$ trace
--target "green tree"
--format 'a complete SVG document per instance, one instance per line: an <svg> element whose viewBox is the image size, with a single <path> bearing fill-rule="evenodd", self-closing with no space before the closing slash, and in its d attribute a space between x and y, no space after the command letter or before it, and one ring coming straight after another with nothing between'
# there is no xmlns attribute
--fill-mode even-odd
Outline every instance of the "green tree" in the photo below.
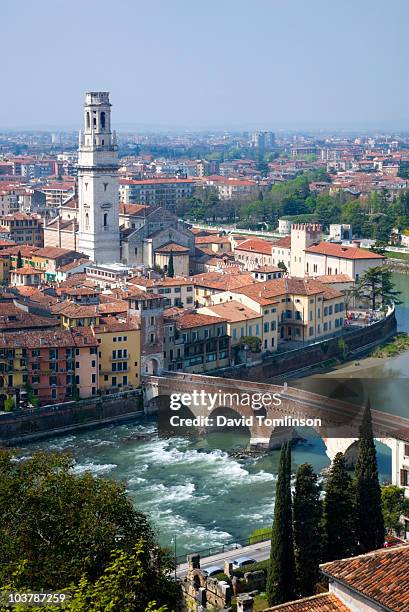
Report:
<svg viewBox="0 0 409 612"><path fill-rule="evenodd" d="M355 473L355 480L357 523L357 537L360 549L363 553L382 547L384 543L385 530L381 502L381 492L379 483L376 450L373 436L370 406L368 402L365 408L358 443Z"/></svg>
<svg viewBox="0 0 409 612"><path fill-rule="evenodd" d="M267 598L269 605L277 605L295 598L295 567L292 520L291 477L291 449L289 444L284 444L281 450L276 492L273 526L272 527L270 561L266 588Z"/></svg>
<svg viewBox="0 0 409 612"><path fill-rule="evenodd" d="M15 401L13 397L8 395L4 401L4 403L3 410L7 412L12 411L15 407Z"/></svg>
<svg viewBox="0 0 409 612"><path fill-rule="evenodd" d="M297 590L299 596L304 597L314 594L316 585L319 579L319 565L322 553L322 504L320 498L320 487L311 465L306 463L299 466L297 471L293 504L294 551L295 555Z"/></svg>
<svg viewBox="0 0 409 612"><path fill-rule="evenodd" d="M166 605L158 607L157 602L169 601L174 605L177 599L177 585L166 579L162 573L158 573L156 567L152 565L149 552L144 547L143 542L139 541L131 552L117 550L113 552L110 563L99 578L93 582L84 577L73 591L73 596L68 605L68 612L98 612L102 610L110 610L120 612L166 612L170 609ZM166 564L163 565L163 573L167 570ZM171 589L170 593L166 593L166 589ZM151 600L154 596L156 601Z"/></svg>
<svg viewBox="0 0 409 612"><path fill-rule="evenodd" d="M325 489L325 496L323 506L323 530L325 541L325 552L324 556L326 561L330 561L348 557L356 553L355 519L354 496L352 481L346 470L344 454L338 452L333 461Z"/></svg>
<svg viewBox="0 0 409 612"><path fill-rule="evenodd" d="M16 268L18 269L23 267L23 262L22 257L20 249L17 254Z"/></svg>
<svg viewBox="0 0 409 612"><path fill-rule="evenodd" d="M168 263L167 276L171 278L175 277L174 276L174 262L173 253L171 250Z"/></svg>
<svg viewBox="0 0 409 612"><path fill-rule="evenodd" d="M355 291L356 296L360 299L366 299L370 301L372 309L375 310L379 306L383 307L389 304L393 303L397 304L401 303L399 297L400 291L396 290L392 280L392 273L388 268L381 266L376 266L365 271L360 278L356 286Z"/></svg>
<svg viewBox="0 0 409 612"><path fill-rule="evenodd" d="M409 513L409 500L405 496L404 489L394 485L389 485L381 488L382 511L386 530L390 533L396 532L399 536L404 529L404 525L401 520L401 516Z"/></svg>
<svg viewBox="0 0 409 612"><path fill-rule="evenodd" d="M173 582L169 577L173 565L172 560L156 543L152 529L146 516L135 508L127 497L124 486L106 479L93 477L90 473L77 474L73 471L74 463L68 456L40 452L23 461L14 461L12 451L0 450L0 542L0 585L12 583L13 589L26 588L30 590L52 589L57 590L66 588L85 580L87 584L97 584L111 563L113 550L124 554L124 559L137 563L125 555L132 555L137 542L142 542L150 563L145 568L149 573L149 584L143 586L147 601L155 600L161 605L173 601L165 593L172 593ZM158 591L158 582L162 583L164 591Z"/></svg>

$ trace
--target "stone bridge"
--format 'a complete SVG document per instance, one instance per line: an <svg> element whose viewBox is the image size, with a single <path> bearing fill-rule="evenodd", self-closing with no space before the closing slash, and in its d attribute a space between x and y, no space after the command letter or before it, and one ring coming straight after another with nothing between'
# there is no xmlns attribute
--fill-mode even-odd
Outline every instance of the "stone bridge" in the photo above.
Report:
<svg viewBox="0 0 409 612"><path fill-rule="evenodd" d="M165 372L160 376L146 376L143 381L145 412L150 413L166 412L169 416L178 415L182 418L203 418L196 427L203 432L214 430L217 426L216 422L219 415L228 418L245 419L243 424L250 432L250 446L254 448L273 448L294 437L297 420L304 419L308 427L313 429L322 439L326 447L326 453L332 462L337 452L349 453L356 442L362 417L362 406L335 399L293 387L217 377L196 374ZM373 427L376 438L392 449L392 482L399 485L402 451L401 445L409 441L409 419L377 410L372 410ZM278 394L282 402L277 406L275 401L257 410L242 401L247 398L277 397ZM176 412L169 409L171 398L178 396L183 407ZM196 402L189 401L196 390ZM207 415L212 423L202 421ZM211 394L214 400L207 400Z"/></svg>

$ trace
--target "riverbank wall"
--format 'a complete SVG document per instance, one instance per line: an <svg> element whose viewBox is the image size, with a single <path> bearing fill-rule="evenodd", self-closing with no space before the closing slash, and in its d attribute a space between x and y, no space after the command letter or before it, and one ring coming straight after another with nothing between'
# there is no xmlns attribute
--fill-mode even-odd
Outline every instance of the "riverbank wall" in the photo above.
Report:
<svg viewBox="0 0 409 612"><path fill-rule="evenodd" d="M88 398L84 400L49 405L36 408L17 411L0 413L0 446L12 446L45 438L65 434L84 429L88 429L115 423L130 421L139 418L143 418L142 390L136 389L106 396Z"/></svg>
<svg viewBox="0 0 409 612"><path fill-rule="evenodd" d="M292 375L298 372L312 371L319 366L325 367L326 362L336 359L350 359L362 355L395 335L397 331L397 325L395 309L391 309L387 316L383 319L365 327L349 330L345 328L341 335L299 348L270 356L252 365L243 365L233 366L212 372L211 375L255 381L267 381L285 375Z"/></svg>
<svg viewBox="0 0 409 612"><path fill-rule="evenodd" d="M388 258L385 260L385 264L391 272L396 272L402 274L409 274L409 260L398 259L392 258Z"/></svg>

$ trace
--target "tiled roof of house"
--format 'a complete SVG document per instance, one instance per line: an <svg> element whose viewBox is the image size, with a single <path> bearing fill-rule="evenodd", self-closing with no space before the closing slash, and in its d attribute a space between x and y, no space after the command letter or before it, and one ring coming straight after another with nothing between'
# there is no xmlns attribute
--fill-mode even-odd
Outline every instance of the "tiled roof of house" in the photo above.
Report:
<svg viewBox="0 0 409 612"><path fill-rule="evenodd" d="M57 318L42 316L28 312L22 308L20 308L13 303L9 302L0 303L0 331L5 331L22 329L56 327L58 324Z"/></svg>
<svg viewBox="0 0 409 612"><path fill-rule="evenodd" d="M171 242L168 243L158 248L154 249L155 253L171 253L182 254L189 253L190 248Z"/></svg>
<svg viewBox="0 0 409 612"><path fill-rule="evenodd" d="M353 282L353 280L349 275L345 274L338 274L336 275L325 275L315 276L314 278L320 282L325 283L340 283Z"/></svg>
<svg viewBox="0 0 409 612"><path fill-rule="evenodd" d="M360 259L376 259L383 260L385 257L374 252L356 247L351 247L340 244L328 242L320 242L319 244L313 245L304 250L308 253L325 255L333 257L353 260Z"/></svg>
<svg viewBox="0 0 409 612"><path fill-rule="evenodd" d="M221 317L232 323L251 319L260 318L261 315L253 310L245 306L241 303L235 300L230 300L230 301L207 307L211 312L210 314L214 313L215 316Z"/></svg>
<svg viewBox="0 0 409 612"><path fill-rule="evenodd" d="M107 317L98 325L94 326L94 330L96 334L111 332L117 332L132 331L136 330L140 328L140 320L136 317L127 318L126 320L122 321L114 317Z"/></svg>
<svg viewBox="0 0 409 612"><path fill-rule="evenodd" d="M239 268L228 273L220 272L209 272L192 276L191 279L194 285L223 291L237 289L241 287L249 285L251 283L256 284L257 282L248 271L241 273Z"/></svg>
<svg viewBox="0 0 409 612"><path fill-rule="evenodd" d="M146 205L138 204L120 203L119 208L119 212L120 214L131 215L143 216L149 209L150 207Z"/></svg>
<svg viewBox="0 0 409 612"><path fill-rule="evenodd" d="M195 237L195 243L200 245L207 244L223 244L230 243L230 240L228 236L223 236L211 235L209 236L201 236Z"/></svg>
<svg viewBox="0 0 409 612"><path fill-rule="evenodd" d="M285 236L273 242L273 247L287 248L287 249L291 248L291 236L289 235L287 236Z"/></svg>
<svg viewBox="0 0 409 612"><path fill-rule="evenodd" d="M259 238L250 238L245 240L235 247L235 251L242 251L259 253L267 255L271 255L272 251L272 243L263 239Z"/></svg>
<svg viewBox="0 0 409 612"><path fill-rule="evenodd" d="M314 295L323 294L324 299L330 299L342 297L342 293L315 280L311 279L289 278L278 279L261 282L239 288L236 292L246 295L257 302L263 305L268 304L278 296L287 294L298 295Z"/></svg>
<svg viewBox="0 0 409 612"><path fill-rule="evenodd" d="M65 249L57 247L51 246L40 248L35 252L35 257L43 257L49 259L54 259L65 256L72 255L70 256L81 255L70 249Z"/></svg>
<svg viewBox="0 0 409 612"><path fill-rule="evenodd" d="M83 264L89 263L89 259L84 257L77 259L69 263L59 267L58 270L61 272L67 272Z"/></svg>
<svg viewBox="0 0 409 612"><path fill-rule="evenodd" d="M409 545L398 546L398 547L382 549L366 554L327 563L320 566L324 575L357 591L386 609L396 612L407 612L409 608L409 591L406 587L407 579L409 575Z"/></svg>
<svg viewBox="0 0 409 612"><path fill-rule="evenodd" d="M212 316L205 314L196 313L185 310L179 314L173 315L169 318L174 318L178 325L180 329L186 329L205 326L215 324L226 322L226 320L222 318L216 316Z"/></svg>
<svg viewBox="0 0 409 612"><path fill-rule="evenodd" d="M286 603L266 609L264 612L271 612L276 610L280 612L350 612L349 608L345 606L341 600L332 593L324 593L305 598L295 601Z"/></svg>
<svg viewBox="0 0 409 612"><path fill-rule="evenodd" d="M23 276L27 276L35 274L42 275L44 274L44 271L29 265L24 266L11 271L12 274L15 274Z"/></svg>
<svg viewBox="0 0 409 612"><path fill-rule="evenodd" d="M79 305L70 301L67 301L56 304L50 308L53 314L58 314L66 317L75 319L79 318L88 317L94 317L98 316L97 309L97 305Z"/></svg>

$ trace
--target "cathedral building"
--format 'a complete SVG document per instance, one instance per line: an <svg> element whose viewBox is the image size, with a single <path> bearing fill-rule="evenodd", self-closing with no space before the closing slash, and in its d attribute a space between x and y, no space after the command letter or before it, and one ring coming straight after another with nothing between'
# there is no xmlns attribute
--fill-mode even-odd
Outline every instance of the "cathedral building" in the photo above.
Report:
<svg viewBox="0 0 409 612"><path fill-rule="evenodd" d="M172 256L176 274L188 275L190 271L190 259L194 254L194 236L186 224L173 213L159 206L119 203L118 150L115 131L111 131L111 106L108 92L89 92L85 94L84 115L84 129L79 133L78 188L60 205L57 217L44 224L44 246L60 247L81 252L98 265L117 264L148 269L156 266L166 272L169 261Z"/></svg>

